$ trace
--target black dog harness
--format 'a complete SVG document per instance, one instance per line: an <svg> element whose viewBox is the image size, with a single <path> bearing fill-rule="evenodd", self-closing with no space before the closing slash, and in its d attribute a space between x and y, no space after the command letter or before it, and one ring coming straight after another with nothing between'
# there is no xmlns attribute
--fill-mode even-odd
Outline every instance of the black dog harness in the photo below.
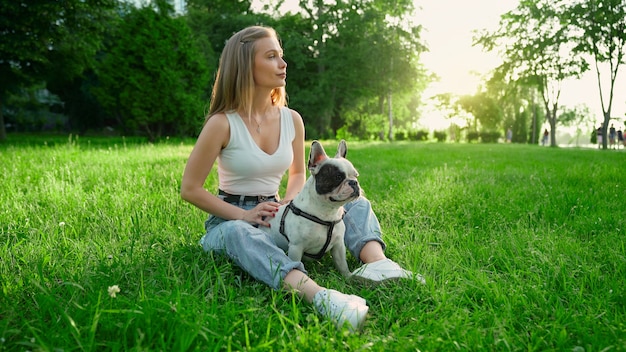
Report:
<svg viewBox="0 0 626 352"><path fill-rule="evenodd" d="M289 239L285 232L285 218L290 209L294 214L294 215L301 216L309 220L319 224L324 225L328 227L326 242L320 251L316 254L311 254L304 252L303 255L318 260L322 258L326 252L332 238L332 233L335 225L343 220L343 215L341 219L334 221L325 221L315 216L305 212L300 209L293 204L292 200L287 206L284 211L281 218L280 227L279 231L287 240L289 243Z"/></svg>

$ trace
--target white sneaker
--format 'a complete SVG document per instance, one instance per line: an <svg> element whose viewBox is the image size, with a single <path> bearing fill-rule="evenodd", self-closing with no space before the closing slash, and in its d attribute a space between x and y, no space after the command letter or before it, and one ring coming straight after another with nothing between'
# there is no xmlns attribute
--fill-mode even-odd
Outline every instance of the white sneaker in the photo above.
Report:
<svg viewBox="0 0 626 352"><path fill-rule="evenodd" d="M315 307L321 315L330 318L335 324L339 328L343 327L347 322L349 330L353 332L360 329L365 321L367 313L369 309L364 299L355 295L347 295L335 290L329 289L318 291L314 297L313 303Z"/></svg>
<svg viewBox="0 0 626 352"><path fill-rule="evenodd" d="M413 277L422 284L426 284L424 277L418 274L414 274L410 271L403 269L395 262L389 259L385 259L374 262L365 264L351 273L355 278L364 279L376 282L381 282L386 280L401 279L412 279Z"/></svg>

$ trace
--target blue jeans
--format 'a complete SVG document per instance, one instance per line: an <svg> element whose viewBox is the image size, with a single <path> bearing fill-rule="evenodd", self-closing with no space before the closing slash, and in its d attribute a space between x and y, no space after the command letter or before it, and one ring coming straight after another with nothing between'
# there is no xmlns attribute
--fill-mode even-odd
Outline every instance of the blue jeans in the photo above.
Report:
<svg viewBox="0 0 626 352"><path fill-rule="evenodd" d="M206 234L201 238L200 243L205 251L228 256L234 263L256 279L275 289L280 289L282 280L290 271L295 269L307 273L303 263L291 260L274 242L271 236L262 230L244 221L238 220L227 220L211 215L205 223ZM344 241L348 249L357 260L361 251L365 244L370 241L377 241L385 248L379 222L371 207L371 203L364 196L344 205L346 211L344 222L346 226ZM233 204L247 210L254 208L258 202L246 202L245 203Z"/></svg>

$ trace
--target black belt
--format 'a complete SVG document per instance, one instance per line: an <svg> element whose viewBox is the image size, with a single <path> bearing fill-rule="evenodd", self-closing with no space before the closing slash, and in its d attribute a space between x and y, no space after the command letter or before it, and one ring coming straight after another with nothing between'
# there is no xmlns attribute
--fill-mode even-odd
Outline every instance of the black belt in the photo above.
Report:
<svg viewBox="0 0 626 352"><path fill-rule="evenodd" d="M252 202L257 202L259 203L269 201L277 201L276 195L268 196L258 196L236 195L230 194L219 189L219 194L223 200L229 203Z"/></svg>

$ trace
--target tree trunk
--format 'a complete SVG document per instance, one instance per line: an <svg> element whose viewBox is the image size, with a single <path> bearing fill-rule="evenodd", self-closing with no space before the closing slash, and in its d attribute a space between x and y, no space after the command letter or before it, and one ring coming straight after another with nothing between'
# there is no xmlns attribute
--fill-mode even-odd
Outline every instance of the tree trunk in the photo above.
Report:
<svg viewBox="0 0 626 352"><path fill-rule="evenodd" d="M2 111L2 102L0 102L0 141L2 141L6 140L6 132L4 118Z"/></svg>
<svg viewBox="0 0 626 352"><path fill-rule="evenodd" d="M610 107L609 110L605 111L604 114L604 121L602 125L603 140L602 141L602 149L606 150L607 148L608 150L608 146L607 142L609 138L608 133L610 121Z"/></svg>
<svg viewBox="0 0 626 352"><path fill-rule="evenodd" d="M550 130L551 147L555 147L557 146L556 141L556 116L554 116L554 117L550 119L550 124L551 132ZM556 111L553 111L553 114L556 115Z"/></svg>
<svg viewBox="0 0 626 352"><path fill-rule="evenodd" d="M538 142L536 138L537 138L537 105L534 100L534 91L533 93L532 101L533 103L533 115L532 132L531 141L533 145L536 145Z"/></svg>
<svg viewBox="0 0 626 352"><path fill-rule="evenodd" d="M389 123L389 140L392 141L393 141L393 123L392 104L392 94L390 90L388 97L389 109L388 113Z"/></svg>

